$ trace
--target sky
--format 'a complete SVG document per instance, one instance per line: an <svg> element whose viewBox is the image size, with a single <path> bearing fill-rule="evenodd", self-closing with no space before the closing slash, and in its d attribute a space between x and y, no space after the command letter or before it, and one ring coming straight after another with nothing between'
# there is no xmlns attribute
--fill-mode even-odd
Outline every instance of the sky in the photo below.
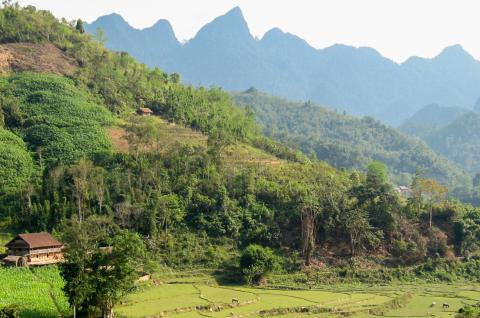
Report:
<svg viewBox="0 0 480 318"><path fill-rule="evenodd" d="M460 44L480 61L480 1L476 0L293 0L120 0L19 0L20 4L49 10L58 17L64 17L70 20L78 18L90 22L103 15L115 12L123 16L133 27L141 29L152 25L160 19L166 19L170 21L179 40L187 40L193 37L202 26L236 6L241 8L253 35L261 38L265 32L274 27L278 27L284 31L297 35L306 40L313 47L322 48L339 43L358 47L363 46L373 47L386 57L401 63L410 56L433 57L439 54L445 47L456 44Z"/></svg>

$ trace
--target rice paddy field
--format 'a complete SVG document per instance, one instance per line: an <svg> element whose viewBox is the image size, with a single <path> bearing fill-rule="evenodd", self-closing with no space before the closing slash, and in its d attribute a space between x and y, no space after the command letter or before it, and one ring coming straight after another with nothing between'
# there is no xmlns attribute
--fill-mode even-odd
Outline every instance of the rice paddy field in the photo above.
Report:
<svg viewBox="0 0 480 318"><path fill-rule="evenodd" d="M421 285L385 286L331 286L314 290L284 290L238 287L232 286L211 286L198 283L167 283L157 286L151 286L131 295L117 308L117 312L128 317L153 317L170 316L178 318L194 318L209 317L213 318L274 317L336 317L353 316L362 318L379 316L388 317L454 317L460 308L467 304L476 304L480 299L480 287L472 285ZM443 308L443 304L448 304L449 308Z"/></svg>
<svg viewBox="0 0 480 318"><path fill-rule="evenodd" d="M209 275L191 275L183 274L159 277L139 286L137 291L130 294L114 310L122 317L222 318L269 317L290 318L313 317L337 317L352 316L361 318L374 317L454 317L460 308L467 304L477 304L480 300L480 284L469 283L447 284L423 284L375 285L330 285L310 290L295 290L238 286L221 286ZM33 269L14 269L0 268L0 307L15 304L21 308L22 317L65 317L69 315L68 304L61 291L63 283L55 266ZM448 308L443 308L443 304L448 304Z"/></svg>

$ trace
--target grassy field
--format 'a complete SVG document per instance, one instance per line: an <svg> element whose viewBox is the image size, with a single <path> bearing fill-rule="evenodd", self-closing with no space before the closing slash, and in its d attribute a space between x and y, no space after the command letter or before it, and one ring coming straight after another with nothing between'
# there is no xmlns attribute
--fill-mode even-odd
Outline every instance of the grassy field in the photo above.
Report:
<svg viewBox="0 0 480 318"><path fill-rule="evenodd" d="M21 317L45 317L59 317L68 314L68 303L61 290L63 283L57 268L53 267L44 267L32 269L24 268L0 268L0 307L11 305L17 306L21 312Z"/></svg>
<svg viewBox="0 0 480 318"><path fill-rule="evenodd" d="M476 304L480 299L480 284L421 284L377 285L355 284L327 285L323 287L309 290L296 290L257 288L242 286L219 286L209 274L192 272L186 273L165 275L139 287L137 291L131 294L114 309L122 316L131 317L150 317L197 318L208 317L212 318L279 317L285 318L318 317L337 317L352 316L361 318L374 317L454 317L459 308L467 304ZM0 307L15 304L21 309L21 317L57 317L68 316L68 304L61 291L63 283L55 266L33 269L0 268ZM449 308L442 308L444 303L449 304Z"/></svg>

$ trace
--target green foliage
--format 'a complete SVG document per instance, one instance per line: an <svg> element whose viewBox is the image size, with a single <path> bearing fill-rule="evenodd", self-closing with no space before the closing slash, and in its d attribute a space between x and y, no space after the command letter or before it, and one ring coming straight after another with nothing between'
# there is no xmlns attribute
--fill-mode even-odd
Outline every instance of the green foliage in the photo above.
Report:
<svg viewBox="0 0 480 318"><path fill-rule="evenodd" d="M22 190L32 177L34 172L34 165L33 160L22 139L7 130L0 128L0 196L6 194L14 193Z"/></svg>
<svg viewBox="0 0 480 318"><path fill-rule="evenodd" d="M0 318L20 318L20 314L18 308L15 306L8 306L6 307L0 308Z"/></svg>
<svg viewBox="0 0 480 318"><path fill-rule="evenodd" d="M240 268L242 272L247 283L259 283L262 278L267 274L272 271L278 266L278 262L277 258L273 253L271 249L263 247L259 245L249 245L242 253L240 260Z"/></svg>
<svg viewBox="0 0 480 318"><path fill-rule="evenodd" d="M98 316L98 312L104 317L111 317L114 305L132 289L141 267L144 255L144 244L138 235L125 231L119 231L112 233L100 231L97 236L93 236L91 232L85 232L84 228L77 228L73 227L70 236L71 241L68 249L65 254L66 261L61 264L61 273L66 283L63 289L69 300L71 306L81 313L88 313ZM104 249L98 245L99 241L105 245Z"/></svg>
<svg viewBox="0 0 480 318"><path fill-rule="evenodd" d="M401 128L405 132L418 137L425 141L433 150L445 156L468 172L473 176L479 171L480 167L479 163L480 154L477 142L479 136L480 120L480 114L465 109L453 107L440 107L435 105L431 105L424 108L405 121Z"/></svg>
<svg viewBox="0 0 480 318"><path fill-rule="evenodd" d="M19 130L24 136L31 150L36 151L42 164L56 162L72 163L85 156L92 157L99 153L109 151L110 143L102 127L112 122L112 116L106 109L92 102L88 94L77 88L71 80L54 75L22 73L9 77L1 89L7 100L12 101L6 113L6 124L9 128Z"/></svg>
<svg viewBox="0 0 480 318"><path fill-rule="evenodd" d="M478 304L476 305L467 305L461 308L458 312L460 314L456 315L456 318L476 318L480 317L480 305Z"/></svg>
<svg viewBox="0 0 480 318"><path fill-rule="evenodd" d="M387 168L383 163L376 161L372 161L367 167L367 175L370 177L374 177L379 179L379 181L384 183L388 181L388 175Z"/></svg>
<svg viewBox="0 0 480 318"><path fill-rule="evenodd" d="M63 42L66 34L68 36L72 33L67 24L61 23L48 11L43 10L37 11L32 5L21 9L18 3L6 2L4 3L3 7L0 11L0 43L23 42L33 42L35 43L48 41Z"/></svg>
<svg viewBox="0 0 480 318"><path fill-rule="evenodd" d="M269 96L254 89L240 93L234 94L234 100L239 104L254 112L256 117L263 127L265 134L290 146L298 148L307 154L314 154L316 158L323 160L338 168L357 168L365 170L372 160L385 164L388 168L392 181L401 184L409 184L416 170L421 168L427 176L432 177L447 185L451 188L458 188L457 192L467 198L470 182L469 177L444 157L437 155L422 142L407 136L396 130L388 127L369 117L359 119L330 110L309 102L305 103L292 102L279 98Z"/></svg>

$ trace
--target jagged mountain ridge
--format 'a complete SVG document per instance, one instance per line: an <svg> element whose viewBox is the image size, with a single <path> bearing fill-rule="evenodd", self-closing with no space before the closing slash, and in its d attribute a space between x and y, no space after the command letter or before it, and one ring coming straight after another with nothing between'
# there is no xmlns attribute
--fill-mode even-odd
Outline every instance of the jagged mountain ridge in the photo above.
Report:
<svg viewBox="0 0 480 318"><path fill-rule="evenodd" d="M157 66L167 71L181 73L184 82L196 85L220 86L227 90L240 91L253 86L270 94L296 100L311 100L356 115L369 115L395 126L400 123L425 105L435 103L446 105L473 105L480 95L480 63L459 45L448 47L433 59L413 57L400 64L386 58L371 48L336 45L323 49L315 49L301 38L276 28L269 31L260 39L253 38L240 8L236 7L224 15L217 18L200 29L194 38L183 44L176 39L171 24L162 19L152 27L141 30L134 29L122 18L115 14L101 17L86 27L87 32L94 33L98 26L104 30L107 40L106 46L113 50L128 52L149 66Z"/></svg>

